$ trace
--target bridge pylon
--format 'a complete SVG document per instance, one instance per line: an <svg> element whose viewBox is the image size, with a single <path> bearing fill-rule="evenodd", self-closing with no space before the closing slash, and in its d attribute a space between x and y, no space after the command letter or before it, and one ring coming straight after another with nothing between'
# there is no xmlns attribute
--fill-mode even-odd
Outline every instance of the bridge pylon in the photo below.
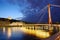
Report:
<svg viewBox="0 0 60 40"><path fill-rule="evenodd" d="M52 5L48 4L48 23L50 27L52 23L51 13L50 6Z"/></svg>

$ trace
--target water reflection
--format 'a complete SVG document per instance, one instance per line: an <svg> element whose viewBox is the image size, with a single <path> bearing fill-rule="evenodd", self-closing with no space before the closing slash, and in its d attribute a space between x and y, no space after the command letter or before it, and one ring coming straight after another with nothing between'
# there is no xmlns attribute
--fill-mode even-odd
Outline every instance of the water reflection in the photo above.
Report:
<svg viewBox="0 0 60 40"><path fill-rule="evenodd" d="M1 29L3 30L3 34L5 34L6 36L6 33L8 38L10 38L12 36L16 36L20 34L23 34L21 30L20 31L20 27L6 27L8 28L2 27L4 28L0 28Z"/></svg>
<svg viewBox="0 0 60 40"><path fill-rule="evenodd" d="M37 38L35 36L29 35L22 31L21 28L22 27L1 27L0 30L0 40L35 40L35 39L36 38L36 40L39 38ZM24 29L24 31L25 31L25 30Z"/></svg>
<svg viewBox="0 0 60 40"><path fill-rule="evenodd" d="M0 40L15 40L19 39L20 40L21 39L22 40L25 34L20 30L20 27L1 27L0 30Z"/></svg>
<svg viewBox="0 0 60 40"><path fill-rule="evenodd" d="M0 29L2 29L0 30L1 31L0 33L2 34L0 34L1 36L0 37L1 40L4 39L4 40L17 40L18 39L18 40L37 40L40 39L40 38L37 37L36 36L39 36L39 34L42 34L40 33L40 30L37 31L37 30L30 30L30 29L29 30L24 27L1 27ZM29 35L29 34L32 34L32 35ZM43 32L42 30L41 32ZM36 36L34 36L35 34ZM36 32L37 32L37 33ZM38 34L39 33L39 34Z"/></svg>
<svg viewBox="0 0 60 40"><path fill-rule="evenodd" d="M39 39L40 40L41 37L45 38L50 36L49 32L47 32L43 30L36 30L28 29L25 27L1 27L0 30L0 40L38 40Z"/></svg>
<svg viewBox="0 0 60 40"><path fill-rule="evenodd" d="M7 37L10 38L12 33L10 32L12 31L10 27L7 28L3 27L3 34L7 34Z"/></svg>
<svg viewBox="0 0 60 40"><path fill-rule="evenodd" d="M3 28L3 32L5 35L5 30L6 30L4 26Z"/></svg>
<svg viewBox="0 0 60 40"><path fill-rule="evenodd" d="M11 28L8 28L7 31L8 38L10 38L12 33L11 32Z"/></svg>

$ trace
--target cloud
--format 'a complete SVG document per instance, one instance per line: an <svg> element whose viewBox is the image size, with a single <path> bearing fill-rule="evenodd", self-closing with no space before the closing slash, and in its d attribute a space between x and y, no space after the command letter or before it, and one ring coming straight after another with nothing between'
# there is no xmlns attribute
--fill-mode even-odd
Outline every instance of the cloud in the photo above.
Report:
<svg viewBox="0 0 60 40"><path fill-rule="evenodd" d="M57 0L6 0L6 2L8 2L10 4L16 5L19 6L19 10L21 13L24 14L26 17L24 18L24 21L25 19L27 20L27 19L29 19L29 21L31 21L32 22L32 20L35 22L36 21L39 20L42 15L40 15L41 13L40 11L44 8L44 7L50 3L50 4L59 4L59 3L57 3L58 1ZM46 8L46 10L44 9L46 11L48 9ZM39 16L36 16L36 14ZM43 22L43 19L42 19ZM33 19L33 18L35 18ZM34 20L36 20L34 21ZM46 13L46 12L45 12ZM42 14L43 14L43 13ZM39 15L40 15L40 16ZM44 16L45 17L45 16ZM37 17L37 18L36 18ZM30 19L29 18L30 18ZM45 19L45 18L44 18Z"/></svg>

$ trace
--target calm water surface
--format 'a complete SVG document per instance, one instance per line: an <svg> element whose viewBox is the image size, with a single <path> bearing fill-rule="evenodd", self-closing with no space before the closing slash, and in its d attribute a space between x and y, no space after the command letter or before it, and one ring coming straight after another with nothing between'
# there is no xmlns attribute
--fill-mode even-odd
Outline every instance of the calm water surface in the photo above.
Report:
<svg viewBox="0 0 60 40"><path fill-rule="evenodd" d="M0 40L38 40L40 39L34 36L30 35L29 35L25 33L21 30L20 31L20 27L0 27Z"/></svg>

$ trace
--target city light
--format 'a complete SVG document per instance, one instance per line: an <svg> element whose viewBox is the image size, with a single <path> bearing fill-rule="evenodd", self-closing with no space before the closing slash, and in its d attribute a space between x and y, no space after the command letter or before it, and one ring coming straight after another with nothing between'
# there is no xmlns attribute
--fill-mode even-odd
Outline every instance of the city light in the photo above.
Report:
<svg viewBox="0 0 60 40"><path fill-rule="evenodd" d="M45 38L50 37L50 33L43 30L36 30L26 29L25 27L21 27L21 30L25 33L32 35L34 35L40 38Z"/></svg>

